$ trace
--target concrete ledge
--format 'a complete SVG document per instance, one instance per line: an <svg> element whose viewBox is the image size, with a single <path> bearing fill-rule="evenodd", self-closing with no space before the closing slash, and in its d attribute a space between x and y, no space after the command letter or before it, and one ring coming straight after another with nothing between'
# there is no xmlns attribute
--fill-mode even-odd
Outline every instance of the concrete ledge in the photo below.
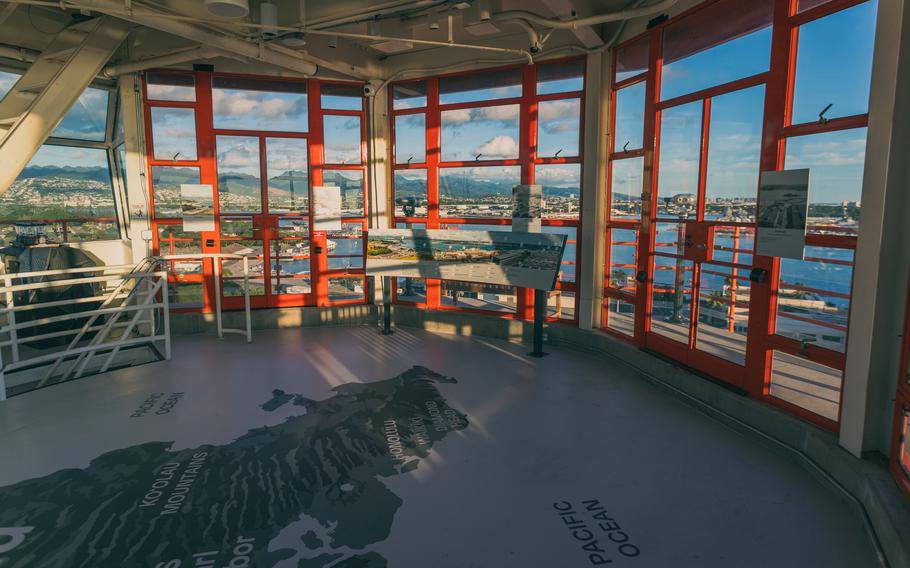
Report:
<svg viewBox="0 0 910 568"><path fill-rule="evenodd" d="M252 330L293 328L332 325L337 326L348 326L373 325L377 320L377 306L360 304L318 308L314 307L300 308L282 308L251 310ZM171 330L173 335L184 335L206 333L215 334L216 326L214 314L189 313L171 314ZM227 328L245 329L245 315L243 311L230 311L224 313L223 326Z"/></svg>
<svg viewBox="0 0 910 568"><path fill-rule="evenodd" d="M546 326L547 344L585 351L614 359L639 371L645 380L694 408L804 467L851 507L863 521L874 543L884 556L883 562L893 567L910 566L910 506L893 481L881 456L859 460L841 447L834 435L771 406L701 377L686 369L602 332L581 330L567 325L554 324ZM533 326L527 322L460 312L432 311L406 306L394 306L393 318L397 325L420 328L430 331L468 336L474 335L530 344Z"/></svg>

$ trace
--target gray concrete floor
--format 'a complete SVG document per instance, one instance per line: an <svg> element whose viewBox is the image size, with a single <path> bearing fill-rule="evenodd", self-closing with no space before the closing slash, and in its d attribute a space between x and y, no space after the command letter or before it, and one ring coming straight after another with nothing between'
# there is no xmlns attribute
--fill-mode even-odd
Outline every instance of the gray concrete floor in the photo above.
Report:
<svg viewBox="0 0 910 568"><path fill-rule="evenodd" d="M202 336L176 337L173 360L109 373L21 395L0 404L0 527L30 527L13 549L0 531L0 557L4 568L59 566L184 568L201 558L217 558L219 566L246 555L253 566L514 567L793 567L860 568L878 566L862 524L834 494L799 467L638 380L634 370L594 356L550 347L550 356L531 360L524 345L401 329L386 338L370 327L256 331L253 344ZM388 381L419 365L458 382L434 381L420 392L436 401L398 411L405 378ZM419 413L436 403L467 422L450 421L422 447L411 446L414 418L432 424L433 416ZM176 462L184 476L200 453L208 454L188 481L174 515L163 514L162 501L174 496L178 478L165 475ZM408 458L399 463L389 426L397 430ZM163 492L161 502L149 493L156 482Z"/></svg>

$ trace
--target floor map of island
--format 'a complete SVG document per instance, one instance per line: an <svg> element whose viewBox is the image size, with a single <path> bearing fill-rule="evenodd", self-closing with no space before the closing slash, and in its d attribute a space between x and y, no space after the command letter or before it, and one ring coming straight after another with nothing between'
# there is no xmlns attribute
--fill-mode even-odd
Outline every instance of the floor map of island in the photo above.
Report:
<svg viewBox="0 0 910 568"><path fill-rule="evenodd" d="M424 367L413 367L397 376L376 382L339 385L329 398L320 401L275 389L270 399L258 401L264 413L295 406L301 410L278 425L253 429L226 445L206 445L174 451L169 441L151 442L112 451L96 458L85 469L67 469L0 488L0 564L4 568L66 567L71 568L183 568L205 566L387 567L387 560L369 547L388 538L394 516L404 502L380 480L414 470L437 443L451 432L468 428L467 416L448 405L435 385L456 382Z"/></svg>

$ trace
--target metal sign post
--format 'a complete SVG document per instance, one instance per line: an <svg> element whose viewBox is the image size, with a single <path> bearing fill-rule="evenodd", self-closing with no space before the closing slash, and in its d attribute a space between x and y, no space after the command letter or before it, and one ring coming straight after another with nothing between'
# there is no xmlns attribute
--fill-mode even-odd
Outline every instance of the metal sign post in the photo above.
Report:
<svg viewBox="0 0 910 568"><path fill-rule="evenodd" d="M383 276L383 325L381 333L384 335L391 335L393 332L391 328L391 285L392 279L388 276Z"/></svg>
<svg viewBox="0 0 910 568"><path fill-rule="evenodd" d="M543 350L544 323L545 319L547 298L548 294L546 290L534 289L534 310L533 333L533 351L528 355L537 358L541 358L547 355Z"/></svg>

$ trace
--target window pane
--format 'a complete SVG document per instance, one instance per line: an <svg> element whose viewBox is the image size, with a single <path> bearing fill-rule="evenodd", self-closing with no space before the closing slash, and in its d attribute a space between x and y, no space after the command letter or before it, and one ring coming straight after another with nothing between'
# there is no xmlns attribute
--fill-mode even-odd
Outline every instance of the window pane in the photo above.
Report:
<svg viewBox="0 0 910 568"><path fill-rule="evenodd" d="M515 166L505 167L472 167L439 169L439 215L447 217L511 217L511 204L512 188L520 183L520 168Z"/></svg>
<svg viewBox="0 0 910 568"><path fill-rule="evenodd" d="M688 260L654 256L654 272L652 292L652 308L651 331L682 343L688 343L689 337L691 317L694 263Z"/></svg>
<svg viewBox="0 0 910 568"><path fill-rule="evenodd" d="M357 116L347 116L325 115L324 120L324 139L325 163L332 164L361 164L361 118Z"/></svg>
<svg viewBox="0 0 910 568"><path fill-rule="evenodd" d="M572 157L579 156L581 115L581 106L580 99L568 99L566 100L542 101L538 104L538 146L537 153L538 157Z"/></svg>
<svg viewBox="0 0 910 568"><path fill-rule="evenodd" d="M567 239L563 255L561 259L561 264L557 279L562 282L576 282L577 252L577 228L570 226L542 226L541 232L547 234L561 234L566 235ZM502 227L497 230L508 230L510 227Z"/></svg>
<svg viewBox="0 0 910 568"><path fill-rule="evenodd" d="M799 29L798 49L794 91L792 124L818 122L821 111L832 104L823 117L832 118L868 113L877 2L871 1L803 25Z"/></svg>
<svg viewBox="0 0 910 568"><path fill-rule="evenodd" d="M184 232L182 223L174 224L158 224L158 254L163 256L174 255L197 255L202 253L201 234L197 232ZM201 273L203 269L201 261L185 259L169 261L169 272L177 274L184 274ZM201 304L202 298L200 291L199 301Z"/></svg>
<svg viewBox="0 0 910 568"><path fill-rule="evenodd" d="M806 246L804 260L781 259L779 287L777 297L777 313L775 333L787 337L836 351L844 352L846 339L853 269L853 250Z"/></svg>
<svg viewBox="0 0 910 568"><path fill-rule="evenodd" d="M423 81L400 83L393 85L393 109L396 110L425 107L427 105L426 88L426 83Z"/></svg>
<svg viewBox="0 0 910 568"><path fill-rule="evenodd" d="M410 217L427 217L427 169L413 170L397 170L394 175L395 215Z"/></svg>
<svg viewBox="0 0 910 568"><path fill-rule="evenodd" d="M548 293L547 310L547 317L557 318L563 320L571 321L575 319L576 307L576 296L575 292L557 289Z"/></svg>
<svg viewBox="0 0 910 568"><path fill-rule="evenodd" d="M609 329L631 337L634 335L634 304L613 298L609 298L607 305L606 325Z"/></svg>
<svg viewBox="0 0 910 568"><path fill-rule="evenodd" d="M0 196L0 220L6 229L11 229L9 221L45 221L47 237L53 242L119 239L110 169L106 150L45 145L38 150L7 191ZM9 241L12 231L4 230L4 240Z"/></svg>
<svg viewBox="0 0 910 568"><path fill-rule="evenodd" d="M654 224L655 228L655 251L660 253L677 255L681 256L685 254L684 244L685 240L686 227L686 223L677 223L659 222Z"/></svg>
<svg viewBox="0 0 910 568"><path fill-rule="evenodd" d="M567 92L578 91L584 89L584 60L579 59L567 62L548 64L538 64L537 69L537 95Z"/></svg>
<svg viewBox="0 0 910 568"><path fill-rule="evenodd" d="M773 355L770 388L771 396L784 400L832 420L837 420L842 382L842 375L840 371L809 360L779 351L774 351Z"/></svg>
<svg viewBox="0 0 910 568"><path fill-rule="evenodd" d="M791 138L786 141L786 169L810 168L809 204L808 223L810 232L854 235L858 233L866 139L866 128L862 128Z"/></svg>
<svg viewBox="0 0 910 568"><path fill-rule="evenodd" d="M771 31L773 0L721 0L697 11L665 28L663 50L664 61L661 85L661 99L665 100L767 71L770 63Z"/></svg>
<svg viewBox="0 0 910 568"><path fill-rule="evenodd" d="M746 365L746 340L748 331L750 283L748 270L704 263L701 267L699 278L698 326L696 333L696 349L740 365Z"/></svg>
<svg viewBox="0 0 910 568"><path fill-rule="evenodd" d="M635 278L637 271L637 255L638 231L634 229L625 229L613 228L609 230L610 240L610 258L607 278L609 287L630 293L635 293L637 285Z"/></svg>
<svg viewBox="0 0 910 568"><path fill-rule="evenodd" d="M175 108L153 107L151 111L152 135L155 159L172 161L183 160L194 161L197 157L195 118L195 110L188 108Z"/></svg>
<svg viewBox="0 0 910 568"><path fill-rule="evenodd" d="M364 179L362 170L337 170L325 169L323 172L323 185L328 186L337 186L341 188L342 208L342 217L362 217L364 214Z"/></svg>
<svg viewBox="0 0 910 568"><path fill-rule="evenodd" d="M646 72L648 68L649 56L650 34L646 34L640 38L616 50L616 58L615 81L619 82L640 74Z"/></svg>
<svg viewBox="0 0 910 568"><path fill-rule="evenodd" d="M640 82L616 91L615 120L615 130L613 138L613 152L641 149L643 145L646 82Z"/></svg>
<svg viewBox="0 0 910 568"><path fill-rule="evenodd" d="M218 185L217 190L220 213L256 213L261 211L261 190L259 142L258 137L222 136L216 136Z"/></svg>
<svg viewBox="0 0 910 568"><path fill-rule="evenodd" d="M330 301L346 301L363 300L365 296L364 279L361 275L356 277L332 277L328 279L328 297Z"/></svg>
<svg viewBox="0 0 910 568"><path fill-rule="evenodd" d="M764 86L751 88L712 98L708 148L705 215L705 220L721 220L741 222L752 222L755 218L755 207L760 169L759 165L763 122Z"/></svg>
<svg viewBox="0 0 910 568"><path fill-rule="evenodd" d="M321 107L325 109L363 111L363 85L341 84L325 83L320 85L321 97Z"/></svg>
<svg viewBox="0 0 910 568"><path fill-rule="evenodd" d="M177 101L191 102L195 101L195 84L194 75L190 74L176 74L150 72L146 73L147 91L148 100Z"/></svg>
<svg viewBox="0 0 910 568"><path fill-rule="evenodd" d="M254 130L303 132L308 131L307 82L225 77L215 76L213 80L213 120L215 129Z"/></svg>
<svg viewBox="0 0 910 568"><path fill-rule="evenodd" d="M614 219L640 219L641 213L641 205L643 157L618 160L611 161L612 172L610 196L610 209L609 218Z"/></svg>
<svg viewBox="0 0 910 568"><path fill-rule="evenodd" d="M535 166L535 182L542 186L543 207L542 216L546 219L578 219L580 214L581 170L581 164L550 164Z"/></svg>
<svg viewBox="0 0 910 568"><path fill-rule="evenodd" d="M181 196L181 184L200 184L200 173L198 168L186 167L153 166L151 169L154 206L154 214L156 218L177 217L182 217Z"/></svg>
<svg viewBox="0 0 910 568"><path fill-rule="evenodd" d="M426 161L426 118L424 113L400 115L395 117L395 132L394 136L395 162L403 164L422 163Z"/></svg>
<svg viewBox="0 0 910 568"><path fill-rule="evenodd" d="M328 231L327 236L327 266L328 270L360 269L364 268L364 256L362 226L361 222L354 223L343 223L341 231Z"/></svg>
<svg viewBox="0 0 910 568"><path fill-rule="evenodd" d="M754 227L734 226L722 226L718 225L714 227L710 253L711 260L751 266L753 261L754 240L755 232Z"/></svg>
<svg viewBox="0 0 910 568"><path fill-rule="evenodd" d="M19 79L20 75L18 74L0 70L0 100L2 100L13 86Z"/></svg>
<svg viewBox="0 0 910 568"><path fill-rule="evenodd" d="M106 137L109 91L88 87L68 111L50 136L55 137L103 142Z"/></svg>
<svg viewBox="0 0 910 568"><path fill-rule="evenodd" d="M702 120L702 103L698 101L677 107L670 108L662 112L659 154L658 187L658 215L686 218L694 214L698 189Z"/></svg>
<svg viewBox="0 0 910 568"><path fill-rule="evenodd" d="M519 105L509 105L445 111L441 112L441 161L462 161L515 159L519 158Z"/></svg>
<svg viewBox="0 0 910 568"><path fill-rule="evenodd" d="M518 67L504 70L467 75L461 75L439 78L439 91L440 105L518 97L522 95L522 73Z"/></svg>
<svg viewBox="0 0 910 568"><path fill-rule="evenodd" d="M268 205L270 213L299 213L308 211L309 180L308 169L307 140L296 138L266 138L268 194Z"/></svg>

